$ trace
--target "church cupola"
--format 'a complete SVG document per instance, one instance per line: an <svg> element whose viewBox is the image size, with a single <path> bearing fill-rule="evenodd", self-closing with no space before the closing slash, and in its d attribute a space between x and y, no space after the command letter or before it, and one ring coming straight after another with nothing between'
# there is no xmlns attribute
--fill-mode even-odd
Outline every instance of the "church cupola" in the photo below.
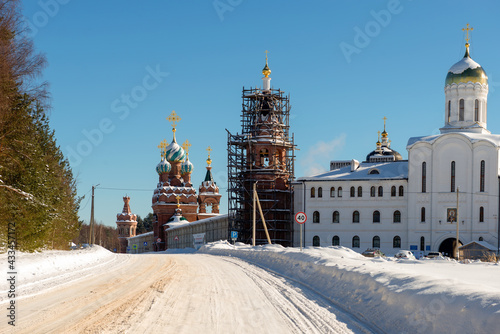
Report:
<svg viewBox="0 0 500 334"><path fill-rule="evenodd" d="M267 55L268 51L266 49L266 62L265 66L262 71L262 72L264 76L262 79L263 81L263 90L266 91L270 90L270 83L271 79L269 76L271 73L271 71L268 65L268 59Z"/></svg>
<svg viewBox="0 0 500 334"><path fill-rule="evenodd" d="M466 28L461 29L466 32L465 54L463 58L449 69L445 82L445 126L440 129L441 133L456 132L490 133L487 129L487 108L488 78L483 68L470 57L469 31L474 29L467 24Z"/></svg>
<svg viewBox="0 0 500 334"><path fill-rule="evenodd" d="M207 164L206 170L207 169L206 175L204 180L199 188L199 194L198 198L199 204L199 216L201 217L208 218L219 214L219 208L221 196L219 193L219 188L213 178L211 171L212 167L211 166L212 161L210 155L212 150L210 146L207 149L208 153ZM211 213L207 211L207 207L211 207Z"/></svg>
<svg viewBox="0 0 500 334"><path fill-rule="evenodd" d="M184 181L184 185L189 187L192 186L191 181L191 175L193 171L194 167L192 163L189 160L189 148L191 145L188 141L187 139L183 144L182 147L184 150L186 154L186 158L184 162L182 162L181 167L181 175Z"/></svg>
<svg viewBox="0 0 500 334"><path fill-rule="evenodd" d="M384 116L384 129L382 133L378 132L379 137L376 143L376 149L368 154L366 158L366 162L387 162L398 161L403 160L400 153L390 148L391 142L388 137L388 133L386 130L386 122L387 118Z"/></svg>

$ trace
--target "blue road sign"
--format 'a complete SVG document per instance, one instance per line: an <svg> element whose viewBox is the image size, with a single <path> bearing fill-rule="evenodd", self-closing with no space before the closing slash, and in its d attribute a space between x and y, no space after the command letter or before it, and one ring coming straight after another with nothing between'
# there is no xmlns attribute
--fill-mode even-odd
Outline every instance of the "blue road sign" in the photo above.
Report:
<svg viewBox="0 0 500 334"><path fill-rule="evenodd" d="M147 242L144 242L144 246L147 246Z"/></svg>
<svg viewBox="0 0 500 334"><path fill-rule="evenodd" d="M236 231L231 231L231 239L237 239L238 237L238 232Z"/></svg>

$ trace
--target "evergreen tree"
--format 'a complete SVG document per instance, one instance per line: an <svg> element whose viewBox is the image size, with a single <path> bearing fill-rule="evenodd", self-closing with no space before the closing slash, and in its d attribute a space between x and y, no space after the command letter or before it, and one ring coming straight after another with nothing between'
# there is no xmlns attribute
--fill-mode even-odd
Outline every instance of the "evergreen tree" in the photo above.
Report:
<svg viewBox="0 0 500 334"><path fill-rule="evenodd" d="M9 222L14 224L18 249L30 251L46 247L67 249L68 242L77 234L80 227L77 212L79 204L76 194L76 187L70 167L56 143L54 133L50 128L45 112L46 96L45 84L37 84L36 80L45 64L45 58L41 55L35 54L32 41L23 34L18 0L0 1L0 213L0 247L5 248Z"/></svg>

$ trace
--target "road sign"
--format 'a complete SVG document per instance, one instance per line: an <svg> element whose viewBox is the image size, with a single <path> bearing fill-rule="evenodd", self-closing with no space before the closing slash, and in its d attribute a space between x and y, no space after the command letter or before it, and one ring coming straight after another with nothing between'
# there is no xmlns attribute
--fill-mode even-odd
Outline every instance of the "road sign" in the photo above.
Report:
<svg viewBox="0 0 500 334"><path fill-rule="evenodd" d="M161 242L161 238L157 238L157 241L158 243Z"/></svg>
<svg viewBox="0 0 500 334"><path fill-rule="evenodd" d="M237 241L238 236L238 232L236 231L231 231L231 239L235 241L236 239Z"/></svg>
<svg viewBox="0 0 500 334"><path fill-rule="evenodd" d="M142 244L145 246L147 246L147 242L146 241Z"/></svg>
<svg viewBox="0 0 500 334"><path fill-rule="evenodd" d="M307 220L307 215L303 212L297 212L295 216L295 221L299 224L304 224Z"/></svg>
<svg viewBox="0 0 500 334"><path fill-rule="evenodd" d="M133 249L137 249L137 244L133 244Z"/></svg>
<svg viewBox="0 0 500 334"><path fill-rule="evenodd" d="M178 235L177 237L176 235L174 238L175 241L178 241L179 239Z"/></svg>

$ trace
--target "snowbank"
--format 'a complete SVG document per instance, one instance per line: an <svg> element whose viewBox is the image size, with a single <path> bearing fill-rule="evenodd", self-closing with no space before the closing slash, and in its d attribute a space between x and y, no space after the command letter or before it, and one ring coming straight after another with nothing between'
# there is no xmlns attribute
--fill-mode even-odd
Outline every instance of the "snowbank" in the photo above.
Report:
<svg viewBox="0 0 500 334"><path fill-rule="evenodd" d="M321 294L362 321L373 324L383 332L390 333L443 333L447 332L482 333L496 333L500 327L500 265L485 263L460 264L452 260L441 259L420 261L389 258L366 258L345 247L307 248L302 252L295 248L285 248L275 245L253 247L241 244L234 246L224 242L217 242L202 247L199 252L216 255L235 256L251 262L297 281Z"/></svg>
<svg viewBox="0 0 500 334"><path fill-rule="evenodd" d="M126 261L128 260L128 255L122 255L113 253L102 247L94 245L95 246L84 249L69 251L45 251L37 253L30 253L16 252L16 263L15 261L17 275L16 290L16 298L18 299L24 296L32 295L70 281L96 273L100 269L109 268L111 264ZM7 280L2 280L0 284L0 304L7 301ZM7 253L0 255L0 263L7 263Z"/></svg>

